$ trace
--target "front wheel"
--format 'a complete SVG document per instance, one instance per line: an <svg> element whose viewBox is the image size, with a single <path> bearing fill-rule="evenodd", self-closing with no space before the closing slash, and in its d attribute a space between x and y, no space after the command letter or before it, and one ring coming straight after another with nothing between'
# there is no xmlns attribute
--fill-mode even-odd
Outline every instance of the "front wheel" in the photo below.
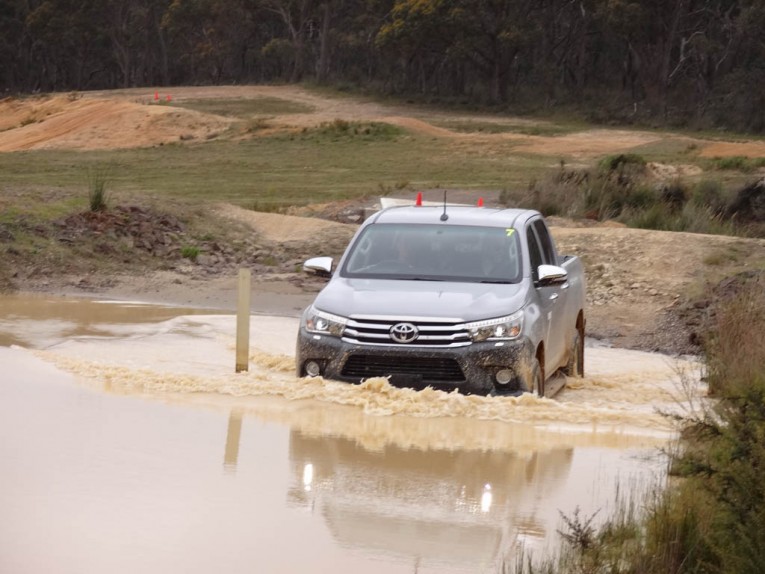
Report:
<svg viewBox="0 0 765 574"><path fill-rule="evenodd" d="M567 363L563 370L566 376L575 377L584 377L584 341L579 329L575 333L571 348L569 354L569 358Z"/></svg>
<svg viewBox="0 0 765 574"><path fill-rule="evenodd" d="M526 392L532 393L540 397L544 397L545 388L543 372L538 359L535 358L531 361L528 373L523 381L523 391Z"/></svg>

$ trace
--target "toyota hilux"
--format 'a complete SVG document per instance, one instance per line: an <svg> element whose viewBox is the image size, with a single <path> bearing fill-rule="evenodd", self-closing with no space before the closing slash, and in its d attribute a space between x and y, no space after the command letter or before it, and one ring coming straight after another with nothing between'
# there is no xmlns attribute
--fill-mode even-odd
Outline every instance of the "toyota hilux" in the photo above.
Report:
<svg viewBox="0 0 765 574"><path fill-rule="evenodd" d="M549 396L561 388L566 376L584 375L585 279L582 263L576 256L560 255L541 213L532 210L461 206L414 206L389 207L371 216L359 228L336 266L331 257L316 257L305 262L304 269L330 279L301 317L296 353L296 375L358 383L373 377L387 377L391 385L418 388L430 387L469 394L517 394L528 392Z"/></svg>

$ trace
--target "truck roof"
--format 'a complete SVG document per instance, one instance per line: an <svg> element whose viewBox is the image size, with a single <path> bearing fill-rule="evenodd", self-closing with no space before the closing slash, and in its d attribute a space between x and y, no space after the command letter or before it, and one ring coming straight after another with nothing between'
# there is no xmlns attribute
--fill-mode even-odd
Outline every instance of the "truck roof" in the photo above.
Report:
<svg viewBox="0 0 765 574"><path fill-rule="evenodd" d="M445 209L443 205L413 206L396 206L385 209L372 216L368 222L373 223L415 223L457 225L469 225L499 227L514 227L517 220L524 221L531 217L539 214L536 210L522 209L496 208L447 205ZM441 217L444 212L448 215L448 220L442 221Z"/></svg>

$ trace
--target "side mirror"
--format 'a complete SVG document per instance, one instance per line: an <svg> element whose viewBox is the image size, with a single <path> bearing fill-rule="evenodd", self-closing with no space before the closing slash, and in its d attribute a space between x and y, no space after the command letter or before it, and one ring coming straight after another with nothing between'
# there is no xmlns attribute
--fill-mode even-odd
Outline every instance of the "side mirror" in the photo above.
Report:
<svg viewBox="0 0 765 574"><path fill-rule="evenodd" d="M567 271L561 267L550 265L540 265L538 269L539 283L540 286L545 286L556 285L564 283L567 281L568 277Z"/></svg>
<svg viewBox="0 0 765 574"><path fill-rule="evenodd" d="M333 257L317 257L307 260L303 265L303 271L314 274L321 277L332 277Z"/></svg>

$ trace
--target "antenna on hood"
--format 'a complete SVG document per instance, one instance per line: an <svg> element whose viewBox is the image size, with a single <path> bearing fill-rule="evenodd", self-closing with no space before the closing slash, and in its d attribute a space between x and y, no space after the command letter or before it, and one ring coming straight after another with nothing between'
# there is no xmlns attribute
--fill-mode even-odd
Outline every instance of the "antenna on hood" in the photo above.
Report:
<svg viewBox="0 0 765 574"><path fill-rule="evenodd" d="M440 220L443 221L447 221L449 216L446 212L446 198L447 192L448 191L444 190L443 211L442 215L440 216Z"/></svg>

